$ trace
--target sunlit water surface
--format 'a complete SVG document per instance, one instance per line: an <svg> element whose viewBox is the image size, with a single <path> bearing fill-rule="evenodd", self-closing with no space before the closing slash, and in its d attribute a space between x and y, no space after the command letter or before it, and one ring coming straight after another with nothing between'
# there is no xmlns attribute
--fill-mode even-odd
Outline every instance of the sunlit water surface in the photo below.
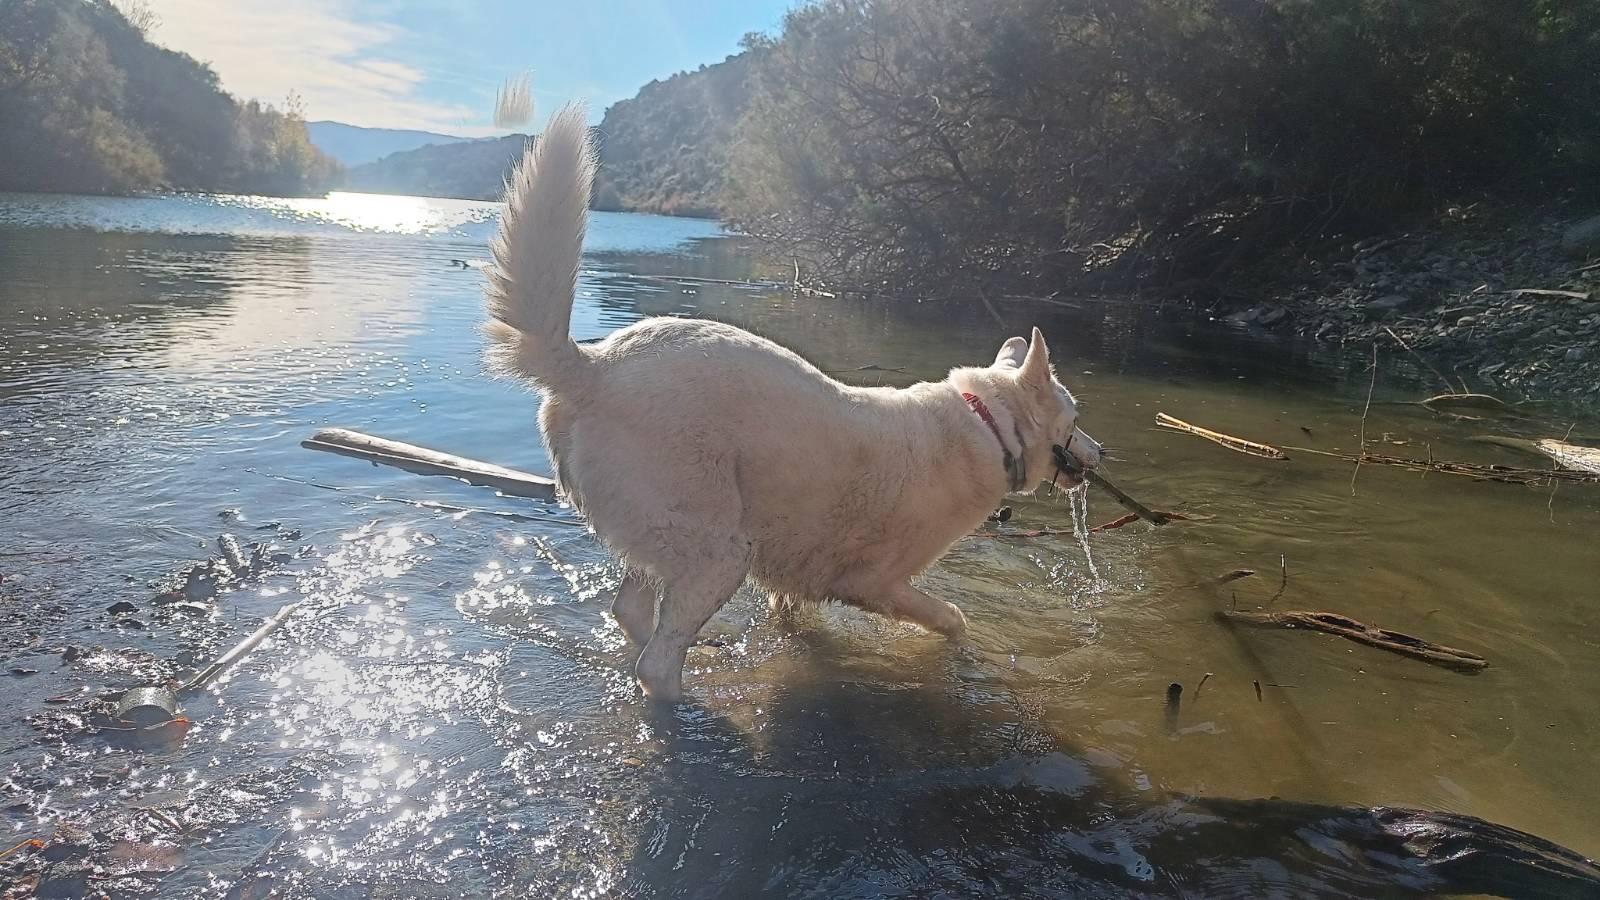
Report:
<svg viewBox="0 0 1600 900"><path fill-rule="evenodd" d="M926 577L927 590L960 603L973 627L959 645L850 611L823 609L800 631L781 629L749 589L716 616L690 660L688 704L663 714L640 702L607 607L619 568L569 510L301 449L317 427L346 426L534 471L549 471L535 430L536 396L482 372L480 268L496 211L492 204L338 194L329 198L0 196L0 634L11 700L0 714L0 825L6 846L74 821L158 852L143 875L105 882L119 895L284 897L572 896L1381 896L1429 884L1352 862L1336 842L1197 807L1180 796L1409 806L1469 813L1600 854L1596 592L1600 490L1514 487L1317 460L1259 461L1151 427L1158 411L1266 442L1355 449L1370 377L1362 358L1165 318L1135 303L998 303L1004 329L979 306L885 305L650 276L739 279L752 274L751 256L709 222L595 214L573 328L590 339L648 315L699 315L742 325L787 344L848 381L903 384L990 359L1002 338L1041 324L1097 438L1118 449L1107 473L1146 503L1210 518L1155 530L1140 524L1091 537L1094 571L1074 538L966 539ZM230 645L283 603L305 599L287 626L184 711L196 724L180 745L131 749L77 733L66 696L180 674ZM1517 461L1466 440L1477 433L1597 432L1594 421L1458 422L1410 405L1428 386L1403 360L1384 360L1365 434L1393 454ZM1320 635L1225 629L1214 610L1331 609L1490 657L1487 672L1467 676ZM280 573L224 594L211 608L163 609L151 599L226 533L304 553ZM1009 530L1072 528L1066 497L1017 500ZM1093 494L1087 519L1102 523L1122 510ZM1187 688L1175 721L1162 708L1169 682ZM1260 573L1218 589L1209 579L1241 566Z"/></svg>

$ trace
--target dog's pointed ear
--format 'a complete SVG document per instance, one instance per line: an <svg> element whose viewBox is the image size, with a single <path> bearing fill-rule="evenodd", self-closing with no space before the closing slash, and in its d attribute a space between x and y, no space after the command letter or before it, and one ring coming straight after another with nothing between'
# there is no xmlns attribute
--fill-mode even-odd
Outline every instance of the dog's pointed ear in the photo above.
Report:
<svg viewBox="0 0 1600 900"><path fill-rule="evenodd" d="M1037 387L1047 387L1052 381L1050 366L1049 351L1041 331L1036 326L1032 332L1032 338L1020 367L1020 380Z"/></svg>
<svg viewBox="0 0 1600 900"><path fill-rule="evenodd" d="M1001 346L994 363L994 367L1015 369L1020 368L1026 356L1028 349L1028 341L1020 336L1010 338Z"/></svg>

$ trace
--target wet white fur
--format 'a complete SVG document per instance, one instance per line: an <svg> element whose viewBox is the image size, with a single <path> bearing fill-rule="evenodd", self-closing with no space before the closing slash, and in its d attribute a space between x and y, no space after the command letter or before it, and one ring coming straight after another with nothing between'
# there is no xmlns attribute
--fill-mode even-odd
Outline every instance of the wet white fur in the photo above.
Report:
<svg viewBox="0 0 1600 900"><path fill-rule="evenodd" d="M583 109L570 106L556 115L527 153L510 184L488 288L490 353L500 371L527 379L543 393L540 427L563 491L627 568L612 610L630 642L642 647L635 672L646 693L661 700L679 697L684 654L703 625L750 576L779 604L837 600L956 637L966 625L959 608L918 591L909 581L981 523L1010 490L1000 442L962 397L963 390L979 396L994 416L1007 449L1020 456L1029 489L1053 474L1051 444L1065 444L1087 467L1099 464L1100 447L1077 428L1073 397L1054 379L1042 333L1006 341L991 366L953 369L945 380L903 388L853 387L835 381L791 351L739 328L703 320L648 318L591 345L576 345L567 333L595 163Z"/></svg>

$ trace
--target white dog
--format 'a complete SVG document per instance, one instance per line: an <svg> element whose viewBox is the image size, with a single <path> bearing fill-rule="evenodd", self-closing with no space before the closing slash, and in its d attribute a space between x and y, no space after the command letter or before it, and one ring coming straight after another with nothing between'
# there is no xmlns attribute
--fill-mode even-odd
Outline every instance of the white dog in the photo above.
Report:
<svg viewBox="0 0 1600 900"><path fill-rule="evenodd" d="M510 184L487 290L492 359L498 370L530 380L544 396L539 424L562 490L625 565L626 575L611 609L629 641L642 647L635 673L646 694L665 701L679 698L685 651L708 620L750 576L779 604L836 600L955 637L967 624L960 609L914 588L909 581L985 520L1007 493L1029 489L1059 473L1052 449L1064 447L1082 467L1098 466L1101 448L1078 428L1074 398L1054 379L1044 338L1010 338L989 367L956 368L944 380L901 389L854 387L833 380L793 352L739 328L704 320L649 318L584 347L572 342L568 327L596 162L582 108L570 106L557 114L526 155Z"/></svg>

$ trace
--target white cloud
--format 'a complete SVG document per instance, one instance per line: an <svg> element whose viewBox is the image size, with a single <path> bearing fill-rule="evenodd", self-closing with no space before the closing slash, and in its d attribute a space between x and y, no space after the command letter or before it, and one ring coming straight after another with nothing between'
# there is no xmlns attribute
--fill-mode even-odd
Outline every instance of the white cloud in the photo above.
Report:
<svg viewBox="0 0 1600 900"><path fill-rule="evenodd" d="M384 56L385 47L405 34L393 25L367 20L341 0L152 0L151 6L161 18L153 37L157 42L212 64L225 89L237 96L280 105L292 90L304 99L308 119L331 119L369 127L412 128L474 136L498 132L484 123L490 110L429 101L416 94L428 74L409 62Z"/></svg>

